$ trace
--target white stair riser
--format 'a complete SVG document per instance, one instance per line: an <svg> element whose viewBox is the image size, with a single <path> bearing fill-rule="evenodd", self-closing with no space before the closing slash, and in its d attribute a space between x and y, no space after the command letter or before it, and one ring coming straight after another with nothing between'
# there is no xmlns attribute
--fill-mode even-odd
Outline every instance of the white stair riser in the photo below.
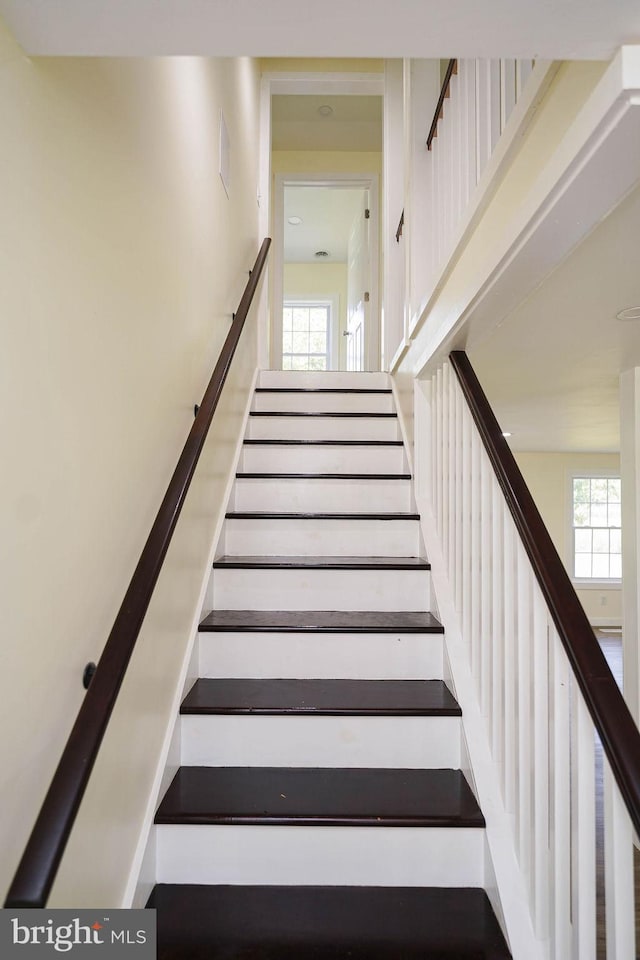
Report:
<svg viewBox="0 0 640 960"><path fill-rule="evenodd" d="M397 418L323 417L253 417L249 416L247 437L251 439L302 439L335 440L347 439L356 440L400 440Z"/></svg>
<svg viewBox="0 0 640 960"><path fill-rule="evenodd" d="M352 610L355 599L364 610L377 611L428 610L430 606L430 576L427 570L349 570L323 569L317 570L295 569L255 569L215 569L213 575L213 604L215 609L248 610Z"/></svg>
<svg viewBox="0 0 640 960"><path fill-rule="evenodd" d="M199 634L199 675L203 677L222 678L414 679L443 679L443 634L326 633L230 632L203 632Z"/></svg>
<svg viewBox="0 0 640 960"><path fill-rule="evenodd" d="M156 832L157 883L236 884L426 886L480 887L484 881L484 830L470 828L354 827L159 825Z"/></svg>
<svg viewBox="0 0 640 960"><path fill-rule="evenodd" d="M270 388L294 388L365 389L389 389L389 378L386 373L374 372L355 372L337 371L317 372L269 370L262 370L259 376L259 386Z"/></svg>
<svg viewBox="0 0 640 960"><path fill-rule="evenodd" d="M403 557L420 555L419 522L410 520L280 519L233 519L225 521L224 540L224 554L234 556L378 556Z"/></svg>
<svg viewBox="0 0 640 960"><path fill-rule="evenodd" d="M349 446L256 446L250 445L244 447L240 462L239 472L289 472L350 473L407 473L403 447Z"/></svg>
<svg viewBox="0 0 640 960"><path fill-rule="evenodd" d="M362 480L322 479L242 478L235 481L230 511L331 512L355 512L366 513L389 512L409 512L412 508L410 480Z"/></svg>
<svg viewBox="0 0 640 960"><path fill-rule="evenodd" d="M186 715L181 718L182 764L196 766L375 767L391 768L460 768L460 725L457 717L225 716Z"/></svg>
<svg viewBox="0 0 640 960"><path fill-rule="evenodd" d="M369 413L381 413L394 412L393 398L391 393L275 393L255 393L251 409L259 411L270 411L333 412L337 411Z"/></svg>

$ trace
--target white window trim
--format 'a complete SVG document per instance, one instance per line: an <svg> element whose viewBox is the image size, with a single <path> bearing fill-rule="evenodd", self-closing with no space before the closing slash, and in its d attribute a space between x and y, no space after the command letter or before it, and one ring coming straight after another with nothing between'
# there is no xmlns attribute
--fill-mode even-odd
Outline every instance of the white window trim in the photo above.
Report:
<svg viewBox="0 0 640 960"><path fill-rule="evenodd" d="M620 471L601 467L593 468L587 467L582 469L574 468L567 472L566 479L566 499L567 503L566 512L567 521L566 556L566 566L574 588L582 590L587 589L601 590L605 589L618 590L622 589L622 578L577 578L573 576L574 564L573 490L573 479L585 477L594 478L620 478Z"/></svg>
<svg viewBox="0 0 640 960"><path fill-rule="evenodd" d="M338 370L338 339L339 307L339 294L326 294L315 295L311 294L303 296L283 296L283 305L296 305L305 306L310 305L329 306L328 342L327 352L328 364L327 370Z"/></svg>

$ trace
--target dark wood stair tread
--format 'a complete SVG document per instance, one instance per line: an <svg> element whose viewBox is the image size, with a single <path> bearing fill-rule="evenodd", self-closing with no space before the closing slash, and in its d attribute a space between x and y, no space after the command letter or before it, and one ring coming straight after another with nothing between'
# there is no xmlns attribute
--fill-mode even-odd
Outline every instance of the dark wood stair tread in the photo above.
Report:
<svg viewBox="0 0 640 960"><path fill-rule="evenodd" d="M147 906L157 910L158 960L507 960L511 957L484 890L473 888L281 886L217 886L160 884L154 888Z"/></svg>
<svg viewBox="0 0 640 960"><path fill-rule="evenodd" d="M460 716L460 706L442 680L360 680L338 679L222 679L200 678L195 683L184 700L180 710L181 714L242 715L370 716Z"/></svg>
<svg viewBox="0 0 640 960"><path fill-rule="evenodd" d="M275 479L282 480L291 479L354 480L403 480L407 481L411 479L411 475L407 473L395 474L383 473L325 473L314 472L308 473L262 472L236 472L236 479Z"/></svg>
<svg viewBox="0 0 640 960"><path fill-rule="evenodd" d="M265 445L270 446L275 445L298 446L296 445L315 446L354 446L358 447L369 446L377 447L384 446L403 447L403 440L364 440L342 439L261 439L249 438L242 441L246 445Z"/></svg>
<svg viewBox="0 0 640 960"><path fill-rule="evenodd" d="M309 512L280 512L258 511L230 511L225 514L225 519L242 519L259 520L264 519L323 520L349 520L414 521L418 521L421 516L417 513L345 513Z"/></svg>
<svg viewBox="0 0 640 960"><path fill-rule="evenodd" d="M248 610L213 610L201 621L199 629L203 631L220 632L301 632L314 634L321 633L397 633L401 634L444 633L443 625L429 612L419 611L274 611Z"/></svg>
<svg viewBox="0 0 640 960"><path fill-rule="evenodd" d="M392 389L388 388L340 388L282 387L278 388L272 387L257 387L254 393L293 394L346 394L350 395L357 394L374 394L378 395L383 394L392 395Z"/></svg>
<svg viewBox="0 0 640 960"><path fill-rule="evenodd" d="M287 825L397 827L483 827L485 820L461 771L452 769L323 768L273 767L183 767L178 771L159 807L155 823L163 824Z"/></svg>
<svg viewBox="0 0 640 960"><path fill-rule="evenodd" d="M366 419L378 418L387 419L397 419L397 413L391 412L320 411L316 412L290 411L250 411L250 417L283 417L306 418L333 418Z"/></svg>
<svg viewBox="0 0 640 960"><path fill-rule="evenodd" d="M214 560L213 567L219 569L316 569L351 570L430 570L430 564L424 559L417 557L358 557L336 556L288 556L222 556Z"/></svg>

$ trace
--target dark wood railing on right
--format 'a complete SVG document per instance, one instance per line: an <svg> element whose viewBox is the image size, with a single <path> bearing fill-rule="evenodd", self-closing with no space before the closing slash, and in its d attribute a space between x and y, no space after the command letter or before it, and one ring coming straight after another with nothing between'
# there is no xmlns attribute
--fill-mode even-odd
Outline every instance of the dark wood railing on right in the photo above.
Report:
<svg viewBox="0 0 640 960"><path fill-rule="evenodd" d="M172 477L73 727L7 896L5 907L44 907L54 880L142 625L158 577L210 427L237 345L265 264L271 240L267 237L263 242L223 347Z"/></svg>
<svg viewBox="0 0 640 960"><path fill-rule="evenodd" d="M450 353L450 359L517 528L594 724L601 741L636 832L640 835L640 733L613 676L564 565L560 558L468 358L462 350Z"/></svg>
<svg viewBox="0 0 640 960"><path fill-rule="evenodd" d="M443 80L439 97L429 132L426 142L428 150L432 150L432 143L437 134L438 121L442 118L444 110L444 101L450 96L450 87L451 77L457 73L457 59L454 58L449 60Z"/></svg>

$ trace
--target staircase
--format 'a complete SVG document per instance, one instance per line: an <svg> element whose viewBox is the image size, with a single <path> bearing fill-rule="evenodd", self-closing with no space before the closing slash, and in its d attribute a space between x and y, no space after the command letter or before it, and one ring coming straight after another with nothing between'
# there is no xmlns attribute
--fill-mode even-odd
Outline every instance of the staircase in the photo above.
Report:
<svg viewBox="0 0 640 960"><path fill-rule="evenodd" d="M158 910L158 957L198 960L403 960L407 958L506 958L510 956L485 892L485 847L483 815L461 770L460 707L443 681L443 628L430 611L430 569L422 553L418 517L412 510L411 482L386 374L269 372L261 373L213 578L213 610L199 626L199 678L181 705L182 765L157 810L157 884L148 904Z"/></svg>

